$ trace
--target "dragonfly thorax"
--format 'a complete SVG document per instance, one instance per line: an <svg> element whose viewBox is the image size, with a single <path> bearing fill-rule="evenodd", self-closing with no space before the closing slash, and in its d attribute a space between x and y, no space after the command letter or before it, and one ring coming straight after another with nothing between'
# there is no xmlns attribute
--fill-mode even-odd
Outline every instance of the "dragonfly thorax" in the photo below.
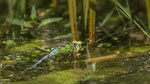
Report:
<svg viewBox="0 0 150 84"><path fill-rule="evenodd" d="M73 45L74 45L75 52L78 52L80 50L81 46L81 41L73 41Z"/></svg>

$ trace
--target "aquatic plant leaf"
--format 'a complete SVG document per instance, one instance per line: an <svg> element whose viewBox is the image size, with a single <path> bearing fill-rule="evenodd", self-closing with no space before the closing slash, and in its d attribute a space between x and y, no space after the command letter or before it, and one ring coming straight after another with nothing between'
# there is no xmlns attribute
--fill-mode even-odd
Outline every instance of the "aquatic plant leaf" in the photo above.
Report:
<svg viewBox="0 0 150 84"><path fill-rule="evenodd" d="M9 22L12 24L14 24L20 26L28 27L32 27L31 23L29 22L31 21L26 21L21 19L13 18L9 18L8 21Z"/></svg>
<svg viewBox="0 0 150 84"><path fill-rule="evenodd" d="M39 28L43 26L53 22L57 22L63 19L64 18L48 18L43 20L42 20L38 27Z"/></svg>
<svg viewBox="0 0 150 84"><path fill-rule="evenodd" d="M141 21L138 17L134 16L136 21L141 24L145 31L149 33L150 33L150 29Z"/></svg>
<svg viewBox="0 0 150 84"><path fill-rule="evenodd" d="M131 15L129 7L128 1L126 1L127 3L128 8L124 8L117 0L112 0L112 2L113 2L117 5L120 12L126 17L135 23L138 27L138 29L139 27L141 31L150 38L149 32L150 30L145 27L147 26L143 25L143 24L136 16L134 20L131 16ZM143 27L139 24L140 22L143 26Z"/></svg>
<svg viewBox="0 0 150 84"><path fill-rule="evenodd" d="M127 18L130 19L126 13L123 12L125 11L122 11L119 7L118 9L121 13L122 14Z"/></svg>
<svg viewBox="0 0 150 84"><path fill-rule="evenodd" d="M131 15L131 12L128 0L126 0L127 8L128 13Z"/></svg>
<svg viewBox="0 0 150 84"><path fill-rule="evenodd" d="M37 15L36 17L36 10L34 5L31 10L31 15L30 16L32 20L32 21L36 19Z"/></svg>
<svg viewBox="0 0 150 84"><path fill-rule="evenodd" d="M13 40L7 40L6 43L7 47L16 45L15 41Z"/></svg>
<svg viewBox="0 0 150 84"><path fill-rule="evenodd" d="M140 28L142 32L150 38L150 35L139 25L137 21L133 20L133 21L138 27L139 28Z"/></svg>
<svg viewBox="0 0 150 84"><path fill-rule="evenodd" d="M132 19L130 11L130 9L126 8L125 8L116 0L112 0L112 2L116 4L118 8L122 10L121 13L125 15L127 16L125 17L127 17L131 20ZM127 3L127 5L128 5L128 4Z"/></svg>
<svg viewBox="0 0 150 84"><path fill-rule="evenodd" d="M113 14L114 13L114 9L113 9L109 12L111 13L108 13L102 22L100 26L101 27L103 27L108 20Z"/></svg>
<svg viewBox="0 0 150 84"><path fill-rule="evenodd" d="M94 62L92 65L93 70L95 71L96 69L96 64Z"/></svg>
<svg viewBox="0 0 150 84"><path fill-rule="evenodd" d="M63 35L57 36L53 38L54 40L59 39L63 39L72 37L72 34L70 33L66 35Z"/></svg>

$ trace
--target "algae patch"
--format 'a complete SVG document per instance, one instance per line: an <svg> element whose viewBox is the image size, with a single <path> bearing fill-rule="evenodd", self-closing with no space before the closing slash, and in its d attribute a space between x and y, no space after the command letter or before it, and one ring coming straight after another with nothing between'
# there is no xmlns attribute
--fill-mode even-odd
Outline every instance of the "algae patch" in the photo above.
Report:
<svg viewBox="0 0 150 84"><path fill-rule="evenodd" d="M71 70L60 71L58 72L54 72L41 76L36 79L30 80L31 81L17 82L12 83L14 84L35 84L33 83L40 84L72 84L76 83L79 79L78 75L75 73L79 70L75 70L71 69Z"/></svg>
<svg viewBox="0 0 150 84"><path fill-rule="evenodd" d="M29 52L27 53L32 53L33 49L34 51L36 47L37 48L41 47L44 43L40 43L42 44L36 42L36 40L32 40L31 42L20 45L12 47L13 48L9 48L9 52L12 53L10 52L14 53L12 52L22 53Z"/></svg>
<svg viewBox="0 0 150 84"><path fill-rule="evenodd" d="M143 53L150 51L150 47L148 46L142 46L138 47L131 47L130 49L132 52Z"/></svg>

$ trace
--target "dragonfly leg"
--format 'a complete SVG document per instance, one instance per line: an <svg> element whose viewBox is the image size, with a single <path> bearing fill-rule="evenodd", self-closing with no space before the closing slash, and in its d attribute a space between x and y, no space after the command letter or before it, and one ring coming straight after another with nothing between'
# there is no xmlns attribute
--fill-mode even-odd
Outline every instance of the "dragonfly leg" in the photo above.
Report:
<svg viewBox="0 0 150 84"><path fill-rule="evenodd" d="M73 55L74 59L77 60L78 60L78 58L76 54L77 54L77 53L76 49L77 50L74 46L73 52L74 50Z"/></svg>
<svg viewBox="0 0 150 84"><path fill-rule="evenodd" d="M55 55L56 58L58 58L58 55Z"/></svg>
<svg viewBox="0 0 150 84"><path fill-rule="evenodd" d="M66 57L70 55L70 53L66 55L58 61L58 65L60 66L62 64L60 64Z"/></svg>
<svg viewBox="0 0 150 84"><path fill-rule="evenodd" d="M76 54L78 54L74 52L73 55L74 59L77 60L78 60L78 58Z"/></svg>
<svg viewBox="0 0 150 84"><path fill-rule="evenodd" d="M71 63L73 59L74 59L73 54L71 54L70 61Z"/></svg>

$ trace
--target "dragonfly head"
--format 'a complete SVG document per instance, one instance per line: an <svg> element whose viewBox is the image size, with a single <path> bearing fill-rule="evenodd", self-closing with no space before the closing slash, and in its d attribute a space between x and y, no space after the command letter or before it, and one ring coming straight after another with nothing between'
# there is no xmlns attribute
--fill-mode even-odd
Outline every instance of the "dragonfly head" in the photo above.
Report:
<svg viewBox="0 0 150 84"><path fill-rule="evenodd" d="M82 41L73 41L74 46L76 50L77 53L81 48Z"/></svg>

